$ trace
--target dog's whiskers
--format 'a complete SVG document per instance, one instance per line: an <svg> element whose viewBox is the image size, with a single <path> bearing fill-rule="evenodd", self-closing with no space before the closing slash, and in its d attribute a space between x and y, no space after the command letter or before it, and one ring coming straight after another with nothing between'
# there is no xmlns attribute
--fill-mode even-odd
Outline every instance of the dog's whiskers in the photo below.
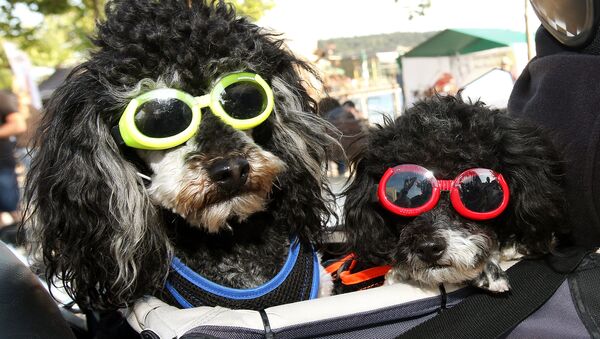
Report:
<svg viewBox="0 0 600 339"><path fill-rule="evenodd" d="M274 187L280 190L282 186L281 187L281 183L279 177L275 178L275 179L272 184L273 186Z"/></svg>
<svg viewBox="0 0 600 339"><path fill-rule="evenodd" d="M150 177L139 172L136 172L136 175L143 179L146 182L151 183L152 181L151 177Z"/></svg>

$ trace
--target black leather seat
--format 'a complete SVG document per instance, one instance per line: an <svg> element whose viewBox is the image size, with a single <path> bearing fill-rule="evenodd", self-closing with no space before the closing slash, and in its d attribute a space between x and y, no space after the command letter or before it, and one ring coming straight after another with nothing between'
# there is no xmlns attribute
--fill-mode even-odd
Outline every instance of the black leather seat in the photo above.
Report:
<svg viewBox="0 0 600 339"><path fill-rule="evenodd" d="M14 256L4 243L0 241L0 338L76 338L62 316L57 306L34 274Z"/></svg>

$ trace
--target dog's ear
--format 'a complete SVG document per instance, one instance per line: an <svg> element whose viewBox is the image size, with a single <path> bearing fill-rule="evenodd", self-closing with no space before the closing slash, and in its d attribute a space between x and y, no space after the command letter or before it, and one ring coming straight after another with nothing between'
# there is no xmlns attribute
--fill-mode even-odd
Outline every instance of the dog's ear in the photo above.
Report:
<svg viewBox="0 0 600 339"><path fill-rule="evenodd" d="M112 113L106 91L84 66L77 67L67 80L65 85L57 90L47 106L35 145L35 155L26 186L27 215L26 228L33 254L45 268L47 280L57 276L65 285L67 291L81 306L101 309L120 307L154 287L161 284L168 271L169 245L159 222L133 166L123 159L110 133L111 124L119 117ZM153 269L141 269L142 265Z"/></svg>
<svg viewBox="0 0 600 339"><path fill-rule="evenodd" d="M360 156L368 150L364 148L352 158L353 180L343 193L345 197L344 210L344 228L347 244L347 251L355 253L362 261L377 264L384 264L389 263L390 250L394 248L397 238L386 224L380 213L381 209L378 204L378 199L376 194L377 182L366 170L366 161Z"/></svg>
<svg viewBox="0 0 600 339"><path fill-rule="evenodd" d="M271 83L276 99L276 105L271 119L273 134L270 150L287 164L287 170L277 179L279 188L271 201L278 207L273 209L282 212L275 217L285 223L292 233L297 235L303 240L319 245L327 232L326 226L331 218L337 218L334 208L334 197L327 178L325 165L330 160L330 152L342 146L331 136L333 127L317 115L315 102L309 95L298 69L310 72L314 71L308 65L287 53L282 62L285 67L281 66L280 73L273 78Z"/></svg>
<svg viewBox="0 0 600 339"><path fill-rule="evenodd" d="M505 177L510 189L510 199L509 206L505 212L506 228L497 231L506 236L502 240L515 241L521 244L534 253L547 253L551 248L552 236L563 237L569 232L566 223L566 204L562 187L563 169L558 153L545 133L540 128L526 122L511 117L499 111L494 119L498 133L495 142L501 163L500 173ZM515 235L516 239L505 239L511 234Z"/></svg>

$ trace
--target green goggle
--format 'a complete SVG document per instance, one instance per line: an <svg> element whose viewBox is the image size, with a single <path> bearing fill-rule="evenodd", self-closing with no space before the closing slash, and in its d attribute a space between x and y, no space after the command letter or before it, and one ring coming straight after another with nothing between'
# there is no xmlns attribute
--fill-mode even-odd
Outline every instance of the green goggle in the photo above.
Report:
<svg viewBox="0 0 600 339"><path fill-rule="evenodd" d="M138 149L155 150L162 150L175 147L186 142L197 132L201 119L202 108L209 107L214 115L218 116L222 121L239 130L247 130L258 126L268 118L274 108L274 97L271 88L259 75L246 72L239 72L226 75L218 80L209 93L203 96L195 97L185 92L169 88L156 89L138 96L131 100L121 116L118 126L118 134L125 145Z"/></svg>

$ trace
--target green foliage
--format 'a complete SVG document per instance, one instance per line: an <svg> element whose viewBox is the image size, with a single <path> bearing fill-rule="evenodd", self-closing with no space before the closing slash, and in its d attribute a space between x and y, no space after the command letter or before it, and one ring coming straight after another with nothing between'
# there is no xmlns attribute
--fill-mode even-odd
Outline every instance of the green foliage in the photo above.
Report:
<svg viewBox="0 0 600 339"><path fill-rule="evenodd" d="M29 55L33 64L37 66L43 66L54 67L62 65L75 63L91 45L88 37L93 31L96 19L101 18L101 11L96 10L104 5L105 0L81 0L77 1L61 0L26 0L22 1L8 0L0 0L0 40L7 40L16 44ZM11 75L8 62L4 53L0 50L0 88L10 87ZM16 11L20 5L21 14L25 6L29 11L28 17L18 16ZM39 18L36 23L35 16Z"/></svg>
<svg viewBox="0 0 600 339"><path fill-rule="evenodd" d="M21 18L16 14L17 7L19 6L28 8L32 13L41 13L49 15L64 13L66 11L71 7L68 0L24 0L20 1L14 0L0 0L0 35L6 38L13 38L17 39L21 38L30 39L30 35L34 32L35 28L33 27L25 27L22 22Z"/></svg>
<svg viewBox="0 0 600 339"><path fill-rule="evenodd" d="M96 20L103 19L105 0L0 0L0 41L7 40L15 43L29 55L34 65L54 67L62 65L75 63L83 57L92 44L87 37L93 34ZM225 0L231 2L237 9L240 14L248 17L252 20L258 20L265 12L274 6L273 0ZM10 73L9 66L3 51L0 46L0 88L10 87ZM33 16L44 17L37 25L27 26L29 20L25 20L17 15L20 6L21 13L25 6Z"/></svg>
<svg viewBox="0 0 600 339"><path fill-rule="evenodd" d="M0 47L0 89L7 89L11 88L12 82L12 76L8 62L5 56L5 55L4 51L1 44Z"/></svg>
<svg viewBox="0 0 600 339"><path fill-rule="evenodd" d="M246 16L252 20L256 21L261 18L264 13L269 10L273 8L275 4L274 4L273 0L230 0L240 14Z"/></svg>
<svg viewBox="0 0 600 339"><path fill-rule="evenodd" d="M432 0L393 0L397 3L404 3L411 2L413 3L408 5L408 19L411 20L419 16L423 16L426 14L426 10L431 7L431 4Z"/></svg>

